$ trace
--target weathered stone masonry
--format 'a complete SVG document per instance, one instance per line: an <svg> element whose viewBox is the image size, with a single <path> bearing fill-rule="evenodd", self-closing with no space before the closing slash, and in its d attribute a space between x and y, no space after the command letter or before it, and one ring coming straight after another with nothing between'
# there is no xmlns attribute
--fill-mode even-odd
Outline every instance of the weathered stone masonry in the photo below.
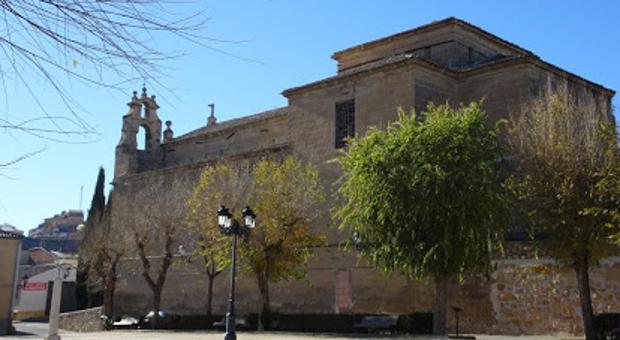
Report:
<svg viewBox="0 0 620 340"><path fill-rule="evenodd" d="M129 104L129 113L123 117L123 134L116 151L115 185L113 221L114 228L121 228L149 205L159 201L178 202L165 213L182 220L185 212L185 202L205 165L224 160L234 162L291 154L316 165L326 190L333 191L333 183L340 173L336 164L328 162L337 155L335 136L335 107L337 103L354 100L355 134L361 135L372 126L384 127L397 118L397 108L423 110L428 102L456 104L484 99L484 107L493 121L518 112L522 103L541 92L549 84L566 83L583 96L594 96L609 104L614 92L543 61L533 53L458 19L450 18L334 53L333 57L338 63L338 72L335 76L284 91L289 106L226 122L212 123L176 138L169 123L161 138L161 126L154 97L136 94ZM449 303L464 309L461 320L463 331L519 334L566 333L579 334L581 329L576 286L573 272L549 259L534 259L525 252L497 262L497 270L489 277L479 276L453 288ZM328 213L314 227L327 235L329 245L319 249L309 264L307 282L284 282L271 286L273 309L285 313L409 313L432 310L433 290L429 283L381 273L357 258L357 254L342 251L337 245L347 236L335 229ZM171 271L164 290L163 307L184 314L204 314L206 302L206 278L199 260L187 265L177 265ZM591 276L596 312L620 312L620 260L611 257L594 269ZM120 313L142 314L148 309L149 291L140 275L140 264L128 258L123 264L116 305ZM252 279L243 276L239 283L239 314L254 312L257 308L257 290ZM215 285L214 313L224 313L227 288L223 273ZM145 150L136 150L136 133L142 125L146 132ZM141 199L146 190L157 194ZM328 212L332 204L328 200L323 208Z"/></svg>

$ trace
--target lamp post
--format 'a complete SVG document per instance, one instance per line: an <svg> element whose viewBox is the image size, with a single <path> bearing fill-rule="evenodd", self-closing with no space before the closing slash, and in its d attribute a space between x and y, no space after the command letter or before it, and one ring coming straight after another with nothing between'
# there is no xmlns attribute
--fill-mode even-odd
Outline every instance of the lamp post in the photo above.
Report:
<svg viewBox="0 0 620 340"><path fill-rule="evenodd" d="M232 258L230 284L230 290L228 302L228 311L226 317L226 331L224 339L227 340L236 340L235 323L234 299L235 287L236 263L236 258L237 236L249 233L255 226L255 218L256 216L249 206L245 207L242 212L243 220L243 226L237 220L233 219L231 213L223 204L218 211L218 224L221 232L226 235L232 235Z"/></svg>

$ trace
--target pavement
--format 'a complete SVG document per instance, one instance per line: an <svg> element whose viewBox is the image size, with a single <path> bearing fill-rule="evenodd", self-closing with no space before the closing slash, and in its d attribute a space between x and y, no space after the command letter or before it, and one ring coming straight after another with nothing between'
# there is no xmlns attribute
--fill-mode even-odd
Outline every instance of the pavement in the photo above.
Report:
<svg viewBox="0 0 620 340"><path fill-rule="evenodd" d="M117 330L104 332L82 333L69 332L60 330L61 339L101 340L105 339L122 340L130 339L135 340L191 340L195 339L208 340L223 340L223 333L215 331L172 331L160 330L156 331L146 330ZM348 340L389 339L412 340L431 340L448 339L444 337L424 336L398 336L321 334L274 332L242 332L237 333L237 340L309 340L313 339L332 340ZM16 336L2 337L1 340L43 339L47 334L48 324L35 322L15 322L14 325L18 333ZM584 339L577 337L555 336L506 336L484 335L475 335L477 340L571 340Z"/></svg>

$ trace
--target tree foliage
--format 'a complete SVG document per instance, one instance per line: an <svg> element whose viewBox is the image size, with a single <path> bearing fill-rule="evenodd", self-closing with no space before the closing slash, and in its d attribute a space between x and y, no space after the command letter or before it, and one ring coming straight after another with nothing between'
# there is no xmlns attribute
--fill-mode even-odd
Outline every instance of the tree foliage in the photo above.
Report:
<svg viewBox="0 0 620 340"><path fill-rule="evenodd" d="M95 187L95 189L88 214L87 223L89 223L89 221L96 222L100 221L103 217L104 212L106 203L105 200L104 188L105 184L105 172L103 168L104 167L100 167Z"/></svg>
<svg viewBox="0 0 620 340"><path fill-rule="evenodd" d="M501 240L506 213L505 192L499 172L501 155L497 135L500 124L490 127L486 124L487 116L477 103L473 103L454 110L447 105L431 106L419 116L399 113L399 120L384 130L373 128L364 137L350 140L350 146L339 159L343 172L338 191L343 199L335 212L342 228L358 232L362 240L361 255L379 267L390 272L400 272L419 278L429 277L435 280L437 287L438 304L435 317L435 333L445 333L445 293L447 281L460 280L471 274L485 272L490 266L491 256Z"/></svg>
<svg viewBox="0 0 620 340"><path fill-rule="evenodd" d="M256 278L262 298L262 313L268 313L270 309L269 283L292 278L301 279L305 274L304 266L312 255L312 248L322 244L324 240L323 236L310 228L320 212L319 205L324 199L317 172L311 163L303 164L292 157L287 157L284 161L264 160L257 163L252 170L252 178L249 200L257 216L257 226L246 242L242 243L242 252L247 265Z"/></svg>
<svg viewBox="0 0 620 340"><path fill-rule="evenodd" d="M100 168L94 193L80 243L79 270L81 277L86 276L86 282L78 282L78 284L84 284L88 287L89 301L94 294L103 293L104 315L112 316L115 289L118 277L117 268L121 258L125 255L127 249L124 240L125 235L121 232L111 232L112 193L111 192L106 205L104 192L105 176L104 169Z"/></svg>
<svg viewBox="0 0 620 340"><path fill-rule="evenodd" d="M584 328L588 339L593 339L592 314L588 274L589 266L605 256L610 255L614 248L610 238L618 231L619 220L615 218L620 211L620 162L613 119L607 102L582 92L572 91L561 85L554 89L549 88L546 93L531 101L519 115L515 115L509 126L508 138L515 161L511 185L522 208L530 222L532 234L545 234L550 236L541 241L540 245L552 256L571 265L576 271L580 292Z"/></svg>
<svg viewBox="0 0 620 340"><path fill-rule="evenodd" d="M202 172L199 182L194 188L191 198L187 201L189 212L187 218L187 225L196 239L197 253L203 259L208 280L207 309L207 315L211 315L211 310L213 294L213 283L215 279L229 263L230 244L226 240L226 236L221 233L217 225L217 209L224 203L233 207L239 207L243 206L249 178L247 174L247 169L232 169L224 164L213 167L209 167Z"/></svg>
<svg viewBox="0 0 620 340"><path fill-rule="evenodd" d="M256 279L261 298L260 312L267 315L270 308L269 283L282 280L303 278L305 272L303 266L311 256L313 247L322 244L324 237L310 228L319 212L318 206L323 200L323 193L318 180L318 174L311 164L303 164L292 157L288 157L282 161L270 160L262 160L251 166L247 163L235 167L224 165L208 168L204 171L189 203L190 209L190 223L203 239L202 244L209 246L203 250L217 263L217 268L222 269L230 264L230 243L223 240L217 227L217 210L220 205L225 205L231 209L233 213L239 214L245 205L251 205L257 216L256 228L240 241L239 251L241 267Z"/></svg>

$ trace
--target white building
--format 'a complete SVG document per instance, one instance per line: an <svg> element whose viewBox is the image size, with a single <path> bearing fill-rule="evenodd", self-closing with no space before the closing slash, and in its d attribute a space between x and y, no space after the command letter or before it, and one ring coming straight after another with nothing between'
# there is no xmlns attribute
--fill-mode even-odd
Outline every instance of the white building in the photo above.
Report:
<svg viewBox="0 0 620 340"><path fill-rule="evenodd" d="M40 318L45 318L49 307L50 300L54 280L59 274L59 269L57 265L53 264L47 265L25 266L20 267L20 276L18 284L19 288L15 310L15 319ZM75 297L74 292L76 277L76 265L64 265L67 269L63 275L63 295L61 305L61 310L71 310L75 308Z"/></svg>

